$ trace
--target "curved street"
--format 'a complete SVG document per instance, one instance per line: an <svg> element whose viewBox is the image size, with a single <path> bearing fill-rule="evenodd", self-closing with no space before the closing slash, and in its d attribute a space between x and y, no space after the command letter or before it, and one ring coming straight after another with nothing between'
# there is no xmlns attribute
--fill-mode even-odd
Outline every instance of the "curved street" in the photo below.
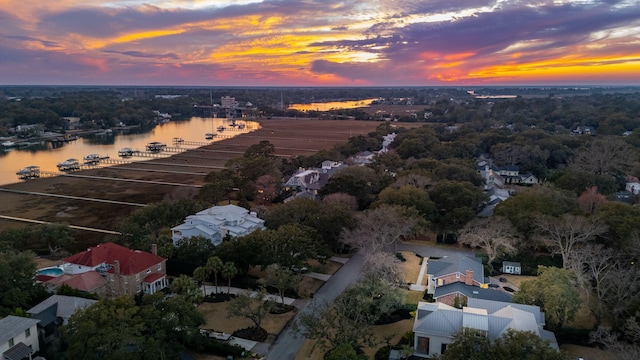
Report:
<svg viewBox="0 0 640 360"><path fill-rule="evenodd" d="M297 320L300 315L308 311L312 308L311 304L315 302L321 303L324 302L331 304L346 289L357 281L360 276L361 270L364 263L364 257L361 253L357 253L348 261L314 294L314 298L308 301L301 311L296 315L290 324ZM306 338L300 336L296 337L289 324L280 334L268 352L267 359L282 360L287 360L295 358Z"/></svg>
<svg viewBox="0 0 640 360"><path fill-rule="evenodd" d="M362 267L365 259L364 255L359 252L348 261L315 293L314 298L307 302L290 324L297 320L300 315L308 311L311 311L313 302L320 302L333 303L338 296L359 279ZM270 349L266 358L270 360L294 360L306 338L300 336L296 337L288 324L280 334ZM416 253L424 257L441 257L451 256L461 253L473 255L473 251L465 249L451 248L444 246L437 246L399 242L396 247L396 251L407 251Z"/></svg>

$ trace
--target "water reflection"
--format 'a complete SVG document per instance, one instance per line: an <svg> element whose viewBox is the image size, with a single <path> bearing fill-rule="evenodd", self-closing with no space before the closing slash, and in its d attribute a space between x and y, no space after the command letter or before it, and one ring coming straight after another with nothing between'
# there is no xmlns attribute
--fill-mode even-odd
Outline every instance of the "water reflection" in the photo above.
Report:
<svg viewBox="0 0 640 360"><path fill-rule="evenodd" d="M257 122L240 119L234 122L229 119L219 118L204 118L194 117L189 120L181 121L172 121L157 126L147 131L140 129L135 129L126 133L114 130L112 134L86 136L70 142L44 142L35 144L26 148L0 149L0 185L18 182L20 181L15 174L19 169L33 165L40 166L42 171L58 171L56 164L70 158L82 159L86 154L97 154L114 158L118 158L118 150L127 147L137 150L144 151L147 143L155 141L162 142L170 146L174 146L172 139L178 136L188 142L198 142L200 146L244 133L252 132L260 127ZM213 131L216 135L213 140L205 140L205 133ZM186 148L194 148L199 145L178 144L174 145ZM144 161L149 159L132 157L130 161ZM217 130L224 127L223 131Z"/></svg>
<svg viewBox="0 0 640 360"><path fill-rule="evenodd" d="M288 107L292 110L305 111L323 111L343 109L350 109L357 108L366 107L370 106L373 101L378 100L378 98L369 99L350 101L322 102L305 104L293 104Z"/></svg>

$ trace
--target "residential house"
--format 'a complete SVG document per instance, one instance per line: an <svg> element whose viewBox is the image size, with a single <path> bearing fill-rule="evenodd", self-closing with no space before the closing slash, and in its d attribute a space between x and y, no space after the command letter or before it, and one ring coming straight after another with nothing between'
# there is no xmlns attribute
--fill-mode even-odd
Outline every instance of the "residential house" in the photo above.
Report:
<svg viewBox="0 0 640 360"><path fill-rule="evenodd" d="M459 282L471 287L479 287L485 283L483 266L480 259L466 255L460 254L436 260L432 259L428 259L427 268L428 281L427 286L427 293L435 296L437 288ZM453 305L457 296L460 302L460 296L458 288L447 287L446 289L452 290L447 293L443 292L442 290L438 292L438 301Z"/></svg>
<svg viewBox="0 0 640 360"><path fill-rule="evenodd" d="M2 356L2 360L21 360L27 358L31 359L31 355L40 350L37 328L39 320L28 318L8 315L7 317L0 319L0 353Z"/></svg>
<svg viewBox="0 0 640 360"><path fill-rule="evenodd" d="M625 189L625 191L631 192L633 195L637 195L640 194L640 182L637 181L637 178L636 181L630 181L626 182Z"/></svg>
<svg viewBox="0 0 640 360"><path fill-rule="evenodd" d="M503 261L502 268L502 272L508 274L521 275L521 263L519 262Z"/></svg>
<svg viewBox="0 0 640 360"><path fill-rule="evenodd" d="M60 295L53 295L27 311L33 319L39 320L38 327L40 333L45 343L52 341L56 335L59 327L67 324L70 317L78 310L90 306L98 301L79 297Z"/></svg>
<svg viewBox="0 0 640 360"><path fill-rule="evenodd" d="M429 357L445 353L448 344L452 343L455 335L465 329L473 329L481 336L486 336L492 342L504 334L510 329L521 331L530 331L544 340L548 341L551 347L559 349L554 333L543 329L545 323L544 316L539 307L535 306L488 300L469 298L467 306L460 309L439 302L433 303L419 302L413 328L414 334L414 355L422 357Z"/></svg>
<svg viewBox="0 0 640 360"><path fill-rule="evenodd" d="M466 305L469 298L473 298L506 302L511 302L513 297L511 294L501 290L489 288L484 283L480 287L476 286L468 285L462 282L456 282L441 286L436 287L433 297L434 301L444 303L450 306L460 307Z"/></svg>
<svg viewBox="0 0 640 360"><path fill-rule="evenodd" d="M366 151L356 154L353 158L353 163L356 165L363 166L372 163L375 156L375 153L374 153L370 151Z"/></svg>
<svg viewBox="0 0 640 360"><path fill-rule="evenodd" d="M307 169L301 168L284 182L283 189L288 192L292 192L294 194L285 200L285 202L292 200L297 197L306 197L314 199L318 197L320 189L327 184L330 177L340 170L345 168L348 166L342 162L328 161L324 161L320 168L315 168Z"/></svg>
<svg viewBox="0 0 640 360"><path fill-rule="evenodd" d="M39 275L35 278L44 284L48 291L52 293L56 292L60 286L65 285L77 290L87 293L92 293L101 296L106 296L106 288L107 280L105 276L95 271L88 271L83 273L69 274L65 273L56 277Z"/></svg>
<svg viewBox="0 0 640 360"><path fill-rule="evenodd" d="M584 126L580 125L582 126L577 126L576 129L572 130L573 135L574 134L581 135L595 135L595 131L594 127L590 126Z"/></svg>
<svg viewBox="0 0 640 360"><path fill-rule="evenodd" d="M502 167L496 167L491 159L482 158L477 161L477 169L479 174L485 181L485 189L495 186L500 187L511 184L518 185L532 185L538 183L539 179L535 175L528 173L521 174L520 171L519 166L513 165Z"/></svg>
<svg viewBox="0 0 640 360"><path fill-rule="evenodd" d="M166 276L166 259L157 255L157 248L154 243L151 254L140 250L134 250L109 242L92 247L84 251L63 259L63 266L64 274L45 283L51 290L55 290L56 285L66 284L73 287L84 279L88 281L90 287L97 283L101 285L94 292L101 296L114 297L125 295L142 293L147 294L152 294L167 287L168 283ZM58 279L66 279L59 282Z"/></svg>
<svg viewBox="0 0 640 360"><path fill-rule="evenodd" d="M256 213L235 205L231 204L222 206L214 206L192 215L187 216L184 223L172 228L172 239L175 246L179 241L196 236L201 236L207 238L216 246L220 244L226 236L237 237L246 235L258 229L265 229L263 220L257 217Z"/></svg>

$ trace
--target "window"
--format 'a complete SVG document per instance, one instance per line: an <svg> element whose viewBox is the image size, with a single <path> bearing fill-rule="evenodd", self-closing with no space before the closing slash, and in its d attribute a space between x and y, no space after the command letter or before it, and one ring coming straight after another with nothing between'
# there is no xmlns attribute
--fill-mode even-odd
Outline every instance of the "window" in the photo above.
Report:
<svg viewBox="0 0 640 360"><path fill-rule="evenodd" d="M447 344L441 344L441 354L444 354L446 350L447 346Z"/></svg>
<svg viewBox="0 0 640 360"><path fill-rule="evenodd" d="M423 337L419 336L418 339L416 349L419 353L424 354L429 354L429 342L430 342L428 337Z"/></svg>
<svg viewBox="0 0 640 360"><path fill-rule="evenodd" d="M13 347L14 345L14 339L12 338L10 338L8 342L9 343L9 347Z"/></svg>
<svg viewBox="0 0 640 360"><path fill-rule="evenodd" d="M30 328L27 328L25 331L25 337L27 337L27 338L31 335Z"/></svg>
<svg viewBox="0 0 640 360"><path fill-rule="evenodd" d="M157 266L157 271L161 271L162 269L162 263L159 263Z"/></svg>
<svg viewBox="0 0 640 360"><path fill-rule="evenodd" d="M151 269L147 269L146 272L148 274L152 273L151 272Z"/></svg>

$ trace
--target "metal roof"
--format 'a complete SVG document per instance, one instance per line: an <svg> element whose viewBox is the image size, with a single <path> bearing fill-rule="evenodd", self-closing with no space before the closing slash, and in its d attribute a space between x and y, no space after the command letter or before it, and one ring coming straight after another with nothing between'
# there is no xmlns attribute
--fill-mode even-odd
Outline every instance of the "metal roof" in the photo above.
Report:
<svg viewBox="0 0 640 360"><path fill-rule="evenodd" d="M39 320L35 319L27 318L10 315L0 320L0 344L3 344L7 342L12 338L22 333L27 329L38 324Z"/></svg>

